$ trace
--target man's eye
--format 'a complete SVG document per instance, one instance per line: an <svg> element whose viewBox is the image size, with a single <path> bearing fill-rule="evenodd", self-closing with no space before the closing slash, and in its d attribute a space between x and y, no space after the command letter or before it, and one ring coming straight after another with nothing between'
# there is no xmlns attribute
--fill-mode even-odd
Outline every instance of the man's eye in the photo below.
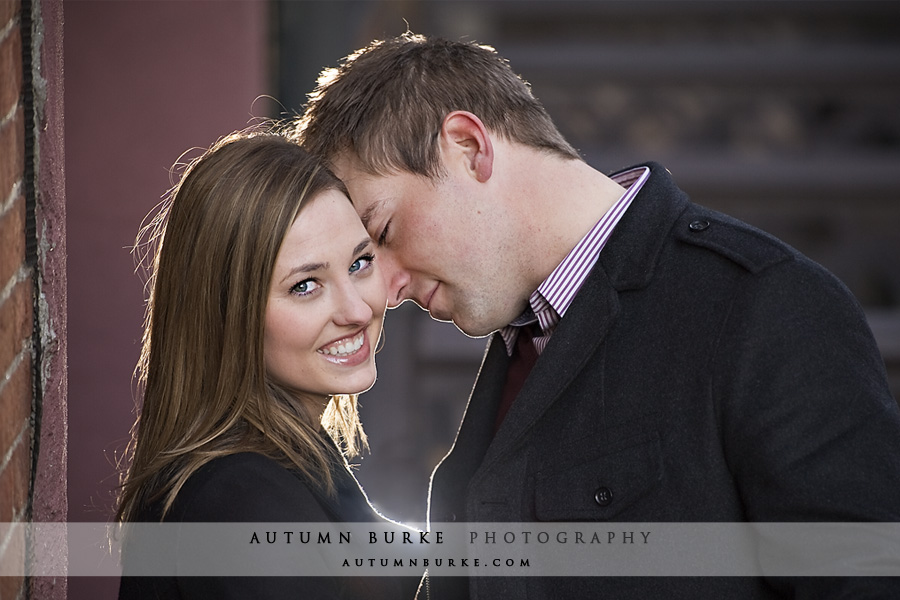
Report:
<svg viewBox="0 0 900 600"><path fill-rule="evenodd" d="M291 287L290 292L300 296L308 295L320 287L319 283L312 279L308 279L297 283Z"/></svg>
<svg viewBox="0 0 900 600"><path fill-rule="evenodd" d="M370 254L367 254L360 257L353 262L349 269L350 274L369 268L374 260L374 256Z"/></svg>
<svg viewBox="0 0 900 600"><path fill-rule="evenodd" d="M385 245L389 229L391 224L391 220L388 220L383 229L377 240L377 245L381 246Z"/></svg>

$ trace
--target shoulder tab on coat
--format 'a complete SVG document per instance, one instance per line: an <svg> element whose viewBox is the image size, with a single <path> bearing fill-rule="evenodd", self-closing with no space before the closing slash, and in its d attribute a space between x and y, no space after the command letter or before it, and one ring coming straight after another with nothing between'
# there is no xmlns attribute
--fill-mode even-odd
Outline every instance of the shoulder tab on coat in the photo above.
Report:
<svg viewBox="0 0 900 600"><path fill-rule="evenodd" d="M689 244L706 248L724 256L755 274L774 264L790 258L796 254L788 245L769 234L729 216L694 206L683 213L676 223L674 233L676 238Z"/></svg>

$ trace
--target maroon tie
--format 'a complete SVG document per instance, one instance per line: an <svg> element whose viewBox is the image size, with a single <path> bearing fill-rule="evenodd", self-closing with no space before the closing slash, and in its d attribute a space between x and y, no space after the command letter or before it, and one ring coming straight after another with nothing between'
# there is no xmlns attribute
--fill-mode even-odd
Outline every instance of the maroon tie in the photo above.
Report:
<svg viewBox="0 0 900 600"><path fill-rule="evenodd" d="M509 365L505 384L495 423L495 434L498 429L523 385L538 357L537 351L532 340L534 329L539 334L539 329L536 323L520 327L513 355Z"/></svg>

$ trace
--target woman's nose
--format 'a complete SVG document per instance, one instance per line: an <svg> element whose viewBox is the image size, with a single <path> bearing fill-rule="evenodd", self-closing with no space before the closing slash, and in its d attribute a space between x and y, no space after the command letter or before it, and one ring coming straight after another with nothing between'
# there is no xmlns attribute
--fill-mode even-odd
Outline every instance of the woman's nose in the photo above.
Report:
<svg viewBox="0 0 900 600"><path fill-rule="evenodd" d="M344 325L359 325L367 323L373 318L374 312L372 308L363 296L358 288L352 281L348 281L345 285L341 286L336 296L336 303L334 320L337 324Z"/></svg>

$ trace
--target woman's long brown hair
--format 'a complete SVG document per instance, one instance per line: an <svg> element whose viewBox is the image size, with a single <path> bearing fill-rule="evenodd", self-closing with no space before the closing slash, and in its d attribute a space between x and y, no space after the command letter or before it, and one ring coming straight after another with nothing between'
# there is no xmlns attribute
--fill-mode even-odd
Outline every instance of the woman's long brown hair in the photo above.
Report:
<svg viewBox="0 0 900 600"><path fill-rule="evenodd" d="M162 500L163 516L171 507L181 487L196 470L216 457L247 451L262 453L302 472L333 494L332 461L318 439L321 424L350 456L365 442L356 407L356 396L333 396L320 423L317 408L283 390L266 376L264 360L264 318L274 263L285 235L307 201L329 188L347 192L340 181L295 143L278 134L247 131L226 136L190 164L153 219L141 230L137 247L149 247L147 256L152 256L142 349L136 372L142 405L125 458L131 462L123 476L116 520L133 521L148 504Z"/></svg>

